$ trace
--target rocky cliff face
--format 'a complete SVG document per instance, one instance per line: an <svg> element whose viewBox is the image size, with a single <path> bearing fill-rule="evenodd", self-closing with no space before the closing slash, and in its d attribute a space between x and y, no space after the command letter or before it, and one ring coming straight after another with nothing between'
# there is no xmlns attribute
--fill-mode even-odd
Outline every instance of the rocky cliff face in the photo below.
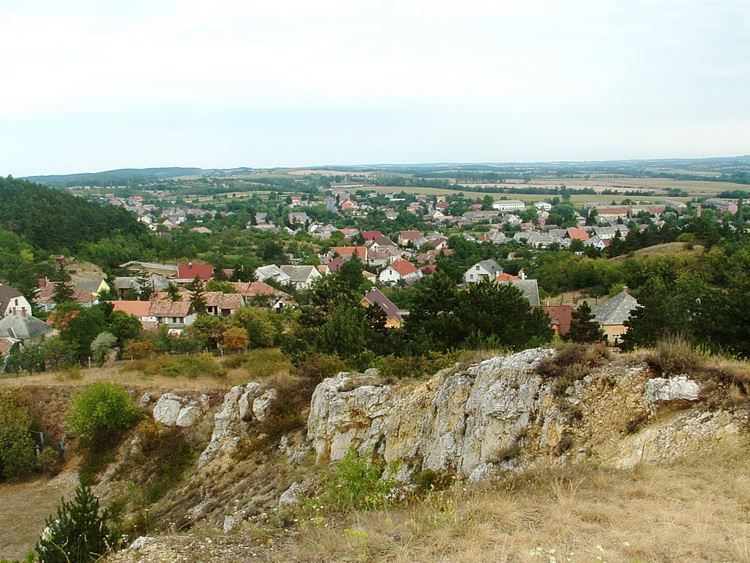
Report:
<svg viewBox="0 0 750 563"><path fill-rule="evenodd" d="M186 528L202 520L226 530L243 521L262 518L282 505L298 503L300 494L316 487L315 463L323 465L342 459L351 447L364 454L371 452L397 467L397 478L407 481L422 469L450 471L467 480L480 481L502 470L520 472L534 467L586 462L627 469L641 463L669 462L738 435L749 426L747 409L711 410L700 400L701 384L686 377L654 378L638 357L620 355L563 389L558 378L540 376L536 368L541 360L555 356L555 350L535 349L470 365L455 365L422 382L388 384L375 374L342 373L319 384L313 395L305 432L284 437L274 451L247 448L256 442L270 404L283 398L274 390L254 382L229 389L220 405L204 396L162 395L152 410L157 421L198 437L202 449L194 475L162 502L157 514ZM140 445L133 442L130 448L135 452Z"/></svg>
<svg viewBox="0 0 750 563"><path fill-rule="evenodd" d="M686 454L694 449L739 433L746 420L741 415L703 412L699 409L672 413L665 406L685 407L698 400L699 384L686 378L650 379L641 365L605 365L562 392L535 371L539 361L554 354L553 350L535 349L510 356L494 358L471 366L459 366L443 371L424 383L408 386L379 384L375 378L357 374L343 373L320 384L313 396L307 431L319 464L342 459L351 446L362 453L372 450L387 462L402 461L401 478L421 469L451 470L470 480L480 480L499 470L519 470L540 463L562 463L594 457L600 462L627 468L641 461L667 461ZM650 421L648 430L638 429Z"/></svg>

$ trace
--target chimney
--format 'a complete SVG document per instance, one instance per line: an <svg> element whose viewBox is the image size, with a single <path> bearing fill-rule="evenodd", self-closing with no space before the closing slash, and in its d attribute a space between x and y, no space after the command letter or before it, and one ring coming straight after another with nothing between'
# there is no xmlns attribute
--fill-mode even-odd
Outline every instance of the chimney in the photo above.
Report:
<svg viewBox="0 0 750 563"><path fill-rule="evenodd" d="M623 290L621 290L625 293L628 293L629 289L627 286L623 286Z"/></svg>
<svg viewBox="0 0 750 563"><path fill-rule="evenodd" d="M12 309L12 314L15 315L16 315L16 309L15 305Z"/></svg>
<svg viewBox="0 0 750 563"><path fill-rule="evenodd" d="M26 307L22 307L21 309L21 313L24 318L26 315Z"/></svg>
<svg viewBox="0 0 750 563"><path fill-rule="evenodd" d="M519 272L519 277L522 279L520 280L525 280L526 278L526 274L524 269L520 269Z"/></svg>

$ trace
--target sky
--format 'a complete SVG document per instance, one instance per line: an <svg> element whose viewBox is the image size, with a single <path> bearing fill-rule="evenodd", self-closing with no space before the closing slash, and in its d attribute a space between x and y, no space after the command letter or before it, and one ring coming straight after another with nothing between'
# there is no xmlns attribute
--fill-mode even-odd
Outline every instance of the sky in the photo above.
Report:
<svg viewBox="0 0 750 563"><path fill-rule="evenodd" d="M523 162L750 155L750 3L746 0L355 0L201 0L131 0L122 3L97 0L0 0L0 175L20 176L101 171L127 167L192 166L204 168L283 167L347 164L457 162Z"/></svg>

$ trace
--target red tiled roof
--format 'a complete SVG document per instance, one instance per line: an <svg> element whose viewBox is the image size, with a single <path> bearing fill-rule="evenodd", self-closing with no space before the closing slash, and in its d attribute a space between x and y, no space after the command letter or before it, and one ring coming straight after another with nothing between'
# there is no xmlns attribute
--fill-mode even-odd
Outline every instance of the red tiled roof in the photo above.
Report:
<svg viewBox="0 0 750 563"><path fill-rule="evenodd" d="M566 232L568 237L572 240L575 239L584 241L589 239L589 234L583 229L568 228Z"/></svg>
<svg viewBox="0 0 750 563"><path fill-rule="evenodd" d="M112 303L114 311L121 311L127 314L136 316L137 317L147 317L149 314L151 303L148 301L125 300L121 301L113 301Z"/></svg>
<svg viewBox="0 0 750 563"><path fill-rule="evenodd" d="M211 279L215 268L211 265L205 264L206 265L196 264L188 264L186 265L179 265L176 277L178 279L194 279L197 277L204 281Z"/></svg>
<svg viewBox="0 0 750 563"><path fill-rule="evenodd" d="M403 259L392 262L389 267L390 267L397 271L401 276L405 276L413 273L417 271L417 268L412 264L406 260Z"/></svg>
<svg viewBox="0 0 750 563"><path fill-rule="evenodd" d="M503 273L498 275L495 279L497 281L506 281L521 280L521 278L507 273Z"/></svg>
<svg viewBox="0 0 750 563"><path fill-rule="evenodd" d="M367 247L363 246L337 246L330 249L342 257L347 256L353 256L356 254L361 260L365 260L367 257Z"/></svg>
<svg viewBox="0 0 750 563"><path fill-rule="evenodd" d="M365 241L372 240L373 240L384 235L381 231L364 231L363 230L362 235Z"/></svg>
<svg viewBox="0 0 750 563"><path fill-rule="evenodd" d="M549 316L553 325L557 326L559 335L561 336L566 334L570 331L570 326L574 309L572 306L558 305L560 306L542 306Z"/></svg>

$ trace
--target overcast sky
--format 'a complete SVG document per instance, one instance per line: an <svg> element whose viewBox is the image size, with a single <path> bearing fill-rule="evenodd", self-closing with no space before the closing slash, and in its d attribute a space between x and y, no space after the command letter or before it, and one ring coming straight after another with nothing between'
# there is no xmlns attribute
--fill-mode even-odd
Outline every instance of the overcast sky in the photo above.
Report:
<svg viewBox="0 0 750 563"><path fill-rule="evenodd" d="M746 0L371 0L130 0L122 3L97 0L0 0L0 175L54 174L149 166L256 167L383 163L582 160L749 155L750 151L750 3Z"/></svg>

